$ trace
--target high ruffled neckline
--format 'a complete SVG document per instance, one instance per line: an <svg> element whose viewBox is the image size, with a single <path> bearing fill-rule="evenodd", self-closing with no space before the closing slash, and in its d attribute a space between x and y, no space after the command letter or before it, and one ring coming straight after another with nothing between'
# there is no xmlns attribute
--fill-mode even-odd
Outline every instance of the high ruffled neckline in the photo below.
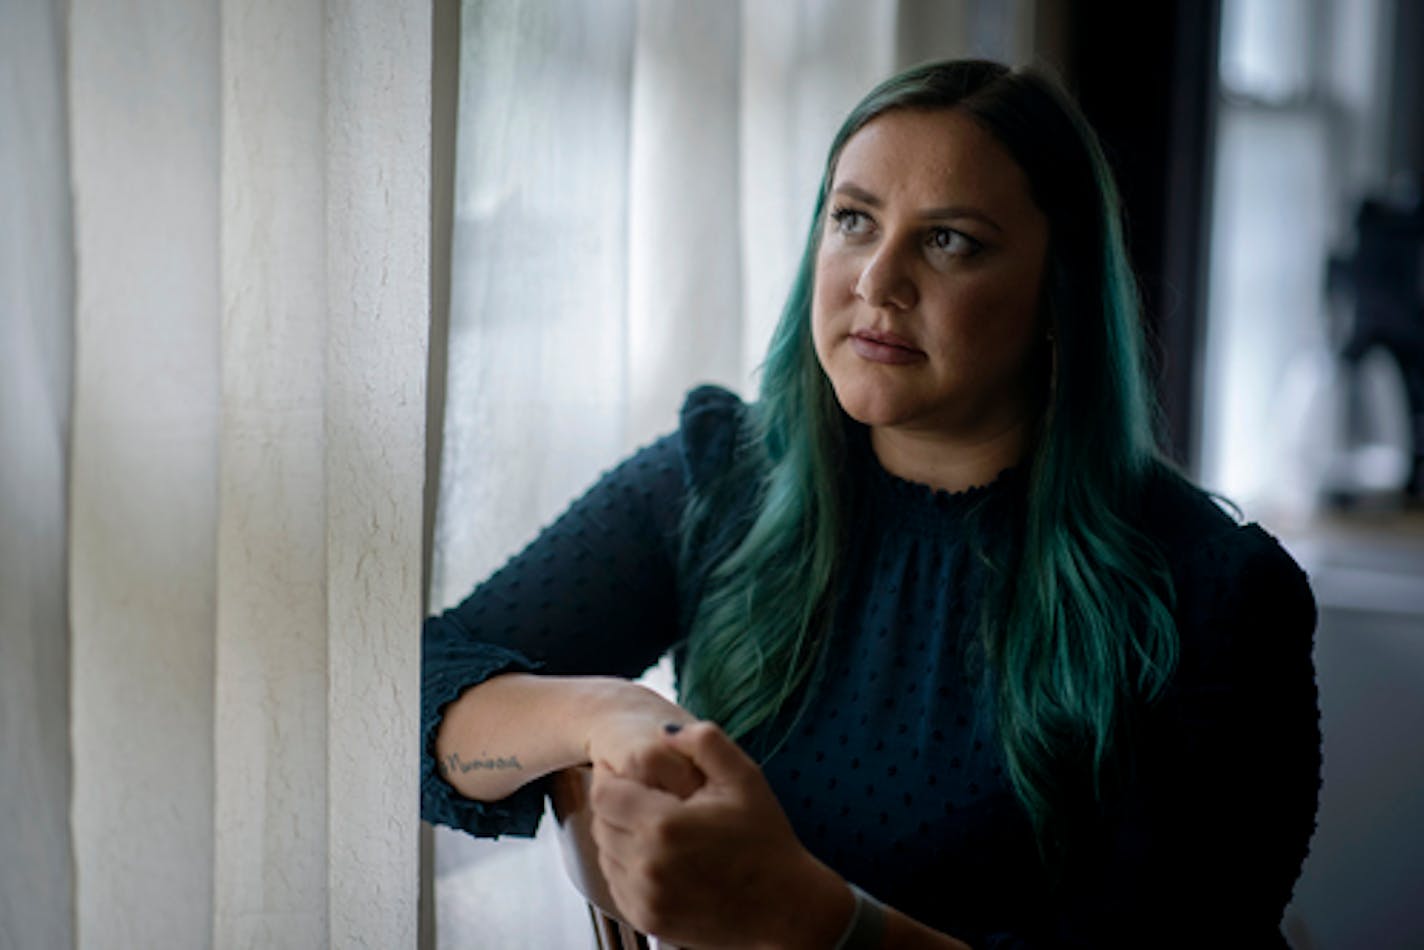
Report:
<svg viewBox="0 0 1424 950"><path fill-rule="evenodd" d="M862 474L869 506L879 517L887 518L903 527L923 526L930 531L942 528L946 522L957 522L971 512L1001 512L1006 515L1012 504L1022 493L1022 466L1009 466L985 483L956 491L946 490L898 476L885 468L874 452L867 435L863 434L851 444ZM1002 520L991 516L991 522Z"/></svg>

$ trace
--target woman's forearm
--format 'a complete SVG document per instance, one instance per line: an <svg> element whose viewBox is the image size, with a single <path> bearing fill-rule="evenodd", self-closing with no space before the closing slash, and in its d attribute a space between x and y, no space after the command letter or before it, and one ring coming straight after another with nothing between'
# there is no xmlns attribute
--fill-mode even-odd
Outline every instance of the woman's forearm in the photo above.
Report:
<svg viewBox="0 0 1424 950"><path fill-rule="evenodd" d="M462 796L483 802L505 798L522 785L552 772L588 761L588 723L615 702L615 694L633 684L605 677L560 677L515 673L499 675L466 691L447 707L434 744L439 772Z"/></svg>
<svg viewBox="0 0 1424 950"><path fill-rule="evenodd" d="M439 772L460 794L478 801L500 800L528 782L555 771L591 761L656 787L684 796L701 784L701 774L682 757L669 752L660 738L665 724L693 722L690 713L644 686L616 677L554 676L512 673L495 677L465 691L446 710L434 744Z"/></svg>

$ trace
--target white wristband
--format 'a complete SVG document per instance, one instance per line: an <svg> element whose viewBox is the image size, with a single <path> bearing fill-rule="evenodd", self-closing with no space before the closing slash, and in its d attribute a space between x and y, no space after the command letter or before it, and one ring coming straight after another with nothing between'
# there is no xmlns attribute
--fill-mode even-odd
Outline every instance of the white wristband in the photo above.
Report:
<svg viewBox="0 0 1424 950"><path fill-rule="evenodd" d="M855 900L855 904L852 916L845 930L836 944L834 950L879 950L886 927L886 913L883 905L855 885L849 885Z"/></svg>

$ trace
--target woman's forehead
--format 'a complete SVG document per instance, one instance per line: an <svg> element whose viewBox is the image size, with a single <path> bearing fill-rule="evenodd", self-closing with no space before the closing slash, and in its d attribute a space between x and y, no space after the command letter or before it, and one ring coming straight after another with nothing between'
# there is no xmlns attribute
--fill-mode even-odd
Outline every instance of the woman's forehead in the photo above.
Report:
<svg viewBox="0 0 1424 950"><path fill-rule="evenodd" d="M932 111L903 109L889 111L871 120L848 139L836 161L831 186L832 192L850 187L888 202L958 204L970 199L1002 206L1005 212L1032 202L1027 177L1004 146L974 118L960 108Z"/></svg>

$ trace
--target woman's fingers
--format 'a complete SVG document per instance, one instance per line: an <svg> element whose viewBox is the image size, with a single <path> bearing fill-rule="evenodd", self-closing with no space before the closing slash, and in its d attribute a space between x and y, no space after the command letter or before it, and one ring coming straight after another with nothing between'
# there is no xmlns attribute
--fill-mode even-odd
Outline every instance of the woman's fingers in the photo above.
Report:
<svg viewBox="0 0 1424 950"><path fill-rule="evenodd" d="M591 792L591 801L596 825L601 822L621 832L631 833L646 829L651 823L666 815L669 809L678 799L669 792L649 786L638 780L617 774L605 768L595 768Z"/></svg>
<svg viewBox="0 0 1424 950"><path fill-rule="evenodd" d="M591 802L601 867L619 908L635 926L680 946L734 945L754 934L780 935L797 924L787 920L788 909L769 895L797 892L814 863L797 840L784 813L756 765L720 728L699 723L659 736L666 753L690 764L706 781L686 798L604 768L595 768ZM729 917L728 907L739 909Z"/></svg>
<svg viewBox="0 0 1424 950"><path fill-rule="evenodd" d="M642 722L636 733L624 736L622 744L594 762L595 766L650 787L668 792L680 798L686 798L701 788L705 781L704 775L687 756L664 741L664 723L659 721Z"/></svg>
<svg viewBox="0 0 1424 950"><path fill-rule="evenodd" d="M689 866L679 853L677 825L685 803L674 795L604 770L596 770L591 802L594 811L593 836L598 849L599 865L614 901L624 918L644 932L661 933L670 921L676 921L675 906L682 896L690 894L693 884L687 876Z"/></svg>
<svg viewBox="0 0 1424 950"><path fill-rule="evenodd" d="M703 785L703 776L687 758L663 742L664 729L669 723L679 725L695 721L689 713L645 687L630 683L609 695L609 699L591 713L587 746L590 762L624 776L685 799Z"/></svg>
<svg viewBox="0 0 1424 950"><path fill-rule="evenodd" d="M677 730L665 732L667 745L674 750L699 774L718 784L731 784L752 780L758 773L757 766L736 743L731 740L716 724L709 721L700 721Z"/></svg>
<svg viewBox="0 0 1424 950"><path fill-rule="evenodd" d="M621 774L625 777L685 799L699 789L705 781L704 775L688 757L660 742L656 741L631 761L630 767Z"/></svg>

